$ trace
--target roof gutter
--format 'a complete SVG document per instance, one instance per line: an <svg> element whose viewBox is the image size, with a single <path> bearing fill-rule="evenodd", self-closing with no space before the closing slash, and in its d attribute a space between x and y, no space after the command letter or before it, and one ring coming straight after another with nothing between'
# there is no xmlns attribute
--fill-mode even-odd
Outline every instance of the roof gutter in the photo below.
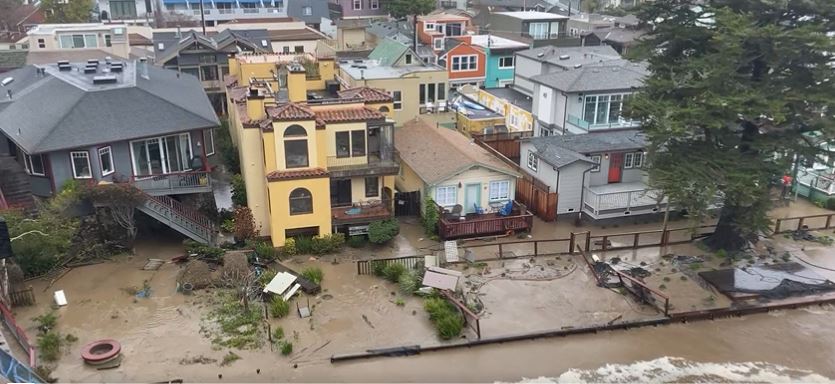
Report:
<svg viewBox="0 0 835 384"><path fill-rule="evenodd" d="M577 219L575 222L575 226L579 226L582 222L582 217L584 204L585 184L586 175L593 169L600 166L600 164L596 164L584 171L582 175L581 186L580 205Z"/></svg>

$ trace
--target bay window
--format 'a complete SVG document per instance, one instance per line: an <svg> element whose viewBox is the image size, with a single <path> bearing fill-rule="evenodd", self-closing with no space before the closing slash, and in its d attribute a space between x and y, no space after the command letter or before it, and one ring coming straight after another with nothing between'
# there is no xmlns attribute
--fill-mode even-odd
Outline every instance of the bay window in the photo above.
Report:
<svg viewBox="0 0 835 384"><path fill-rule="evenodd" d="M583 118L586 121L591 124L606 124L617 123L623 121L624 106L630 96L629 94L615 94L611 95L597 95L585 96Z"/></svg>
<svg viewBox="0 0 835 384"><path fill-rule="evenodd" d="M133 171L135 176L145 176L181 172L191 170L192 150L190 137L190 133L183 133L174 135L131 141L131 154L133 166Z"/></svg>

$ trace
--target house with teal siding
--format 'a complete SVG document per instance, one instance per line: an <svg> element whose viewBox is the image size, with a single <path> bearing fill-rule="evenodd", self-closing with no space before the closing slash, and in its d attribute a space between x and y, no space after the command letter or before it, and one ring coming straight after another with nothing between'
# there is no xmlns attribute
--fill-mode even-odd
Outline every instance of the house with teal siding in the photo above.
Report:
<svg viewBox="0 0 835 384"><path fill-rule="evenodd" d="M525 50L529 48L528 44L505 38L492 35L475 35L471 37L471 45L482 48L486 56L486 71L483 84L485 88L505 87L505 86L513 83L515 63L514 53L518 51Z"/></svg>

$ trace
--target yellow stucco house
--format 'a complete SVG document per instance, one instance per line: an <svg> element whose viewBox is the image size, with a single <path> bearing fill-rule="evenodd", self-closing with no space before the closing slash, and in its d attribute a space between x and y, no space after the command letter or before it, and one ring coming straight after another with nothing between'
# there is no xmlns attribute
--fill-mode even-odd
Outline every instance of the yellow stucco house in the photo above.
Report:
<svg viewBox="0 0 835 384"><path fill-rule="evenodd" d="M227 95L230 108L229 120L233 141L239 151L242 175L245 182L248 202L261 235L271 237L274 246L283 246L286 238L302 235L318 235L336 232L351 234L364 234L370 222L390 218L393 212L392 202L395 177L399 172L399 160L394 149L394 123L391 119L392 99L386 91L365 87L341 90L333 80L335 67L333 59L315 57L309 54L270 54L266 55L240 55L230 59L230 77L227 81Z"/></svg>

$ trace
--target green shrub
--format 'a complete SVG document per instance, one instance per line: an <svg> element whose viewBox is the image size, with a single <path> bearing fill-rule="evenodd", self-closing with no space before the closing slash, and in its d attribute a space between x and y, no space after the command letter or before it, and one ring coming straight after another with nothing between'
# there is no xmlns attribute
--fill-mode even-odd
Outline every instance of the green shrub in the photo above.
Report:
<svg viewBox="0 0 835 384"><path fill-rule="evenodd" d="M295 246L297 254L313 254L313 237L305 236L300 236L295 238L294 237Z"/></svg>
<svg viewBox="0 0 835 384"><path fill-rule="evenodd" d="M229 173L240 173L240 160L238 151L233 145L229 125L227 120L223 119L221 121L221 127L215 130L214 138L216 148L220 155L221 160L224 164Z"/></svg>
<svg viewBox="0 0 835 384"><path fill-rule="evenodd" d="M279 346L282 355L286 356L291 354L293 350L293 343L288 341L282 341Z"/></svg>
<svg viewBox="0 0 835 384"><path fill-rule="evenodd" d="M298 253L298 251L295 238L289 238L285 240L284 248L283 246L282 251L283 254L288 256L292 256Z"/></svg>
<svg viewBox="0 0 835 384"><path fill-rule="evenodd" d="M321 255L331 253L339 250L345 244L345 235L341 233L336 233L332 234L326 234L312 238L310 248L311 246L310 253Z"/></svg>
<svg viewBox="0 0 835 384"><path fill-rule="evenodd" d="M222 366L227 366L236 361L240 359L240 356L231 351L229 351L223 358L220 364Z"/></svg>
<svg viewBox="0 0 835 384"><path fill-rule="evenodd" d="M271 261L276 259L276 251L274 247L270 243L266 242L257 242L254 248L255 252L258 256L260 258L264 260Z"/></svg>
<svg viewBox="0 0 835 384"><path fill-rule="evenodd" d="M441 339L446 340L456 337L460 334L464 326L464 321L463 317L453 305L442 298L436 297L430 297L425 300L424 307L436 328Z"/></svg>
<svg viewBox="0 0 835 384"><path fill-rule="evenodd" d="M398 306L405 306L405 302L403 298L398 298L395 300L395 304Z"/></svg>
<svg viewBox="0 0 835 384"><path fill-rule="evenodd" d="M273 330L272 337L274 342L276 342L284 338L284 332L283 327L280 326Z"/></svg>
<svg viewBox="0 0 835 384"><path fill-rule="evenodd" d="M359 235L355 236L349 236L347 240L348 247L349 246L353 248L359 248L364 247L367 241L367 238L363 235Z"/></svg>
<svg viewBox="0 0 835 384"><path fill-rule="evenodd" d="M42 333L46 333L55 328L57 324L58 317L55 311L50 311L50 312L37 316L32 319L37 325L38 330L42 332Z"/></svg>
<svg viewBox="0 0 835 384"><path fill-rule="evenodd" d="M51 362L57 361L60 357L60 350L62 342L61 337L57 332L47 332L47 333L39 335L37 339L37 347L41 357L44 361Z"/></svg>
<svg viewBox="0 0 835 384"><path fill-rule="evenodd" d="M372 271L372 273L376 276L381 277L385 277L384 273L385 271L386 264L384 262L378 261L371 261L370 263Z"/></svg>
<svg viewBox="0 0 835 384"><path fill-rule="evenodd" d="M276 295L270 303L269 308L270 315L274 318L282 318L288 315L290 308L289 303L283 300L284 299Z"/></svg>
<svg viewBox="0 0 835 384"><path fill-rule="evenodd" d="M231 233L235 230L235 225L234 218L229 218L231 219L225 219L221 224L221 230L225 233Z"/></svg>
<svg viewBox="0 0 835 384"><path fill-rule="evenodd" d="M378 244L384 244L392 240L399 232L399 222L395 219L391 219L387 220L383 220L371 222L368 228L368 239L371 243Z"/></svg>
<svg viewBox="0 0 835 384"><path fill-rule="evenodd" d="M301 276L310 281L316 284L321 284L323 277L323 271L318 267L308 267L301 271Z"/></svg>
<svg viewBox="0 0 835 384"><path fill-rule="evenodd" d="M231 193L231 200L235 206L246 206L247 204L246 186L242 175L238 174L233 174L230 181Z"/></svg>
<svg viewBox="0 0 835 384"><path fill-rule="evenodd" d="M383 277L388 280L394 283L398 283L401 275L406 272L406 267L402 264L395 262L393 262L384 267L382 273Z"/></svg>
<svg viewBox="0 0 835 384"><path fill-rule="evenodd" d="M437 233L437 225L439 218L438 208L433 199L426 199L424 202L424 210L422 220L425 232L429 235L433 235Z"/></svg>
<svg viewBox="0 0 835 384"><path fill-rule="evenodd" d="M405 271L399 276L398 283L402 292L407 294L411 294L418 290L422 284L421 277L414 271Z"/></svg>
<svg viewBox="0 0 835 384"><path fill-rule="evenodd" d="M264 270L258 278L258 282L263 286L265 286L275 277L276 273L276 271L270 270Z"/></svg>
<svg viewBox="0 0 835 384"><path fill-rule="evenodd" d="M221 248L211 246L204 244L189 239L184 242L185 248L187 253L195 255L199 258L204 259L215 261L220 261L225 252L225 250Z"/></svg>

